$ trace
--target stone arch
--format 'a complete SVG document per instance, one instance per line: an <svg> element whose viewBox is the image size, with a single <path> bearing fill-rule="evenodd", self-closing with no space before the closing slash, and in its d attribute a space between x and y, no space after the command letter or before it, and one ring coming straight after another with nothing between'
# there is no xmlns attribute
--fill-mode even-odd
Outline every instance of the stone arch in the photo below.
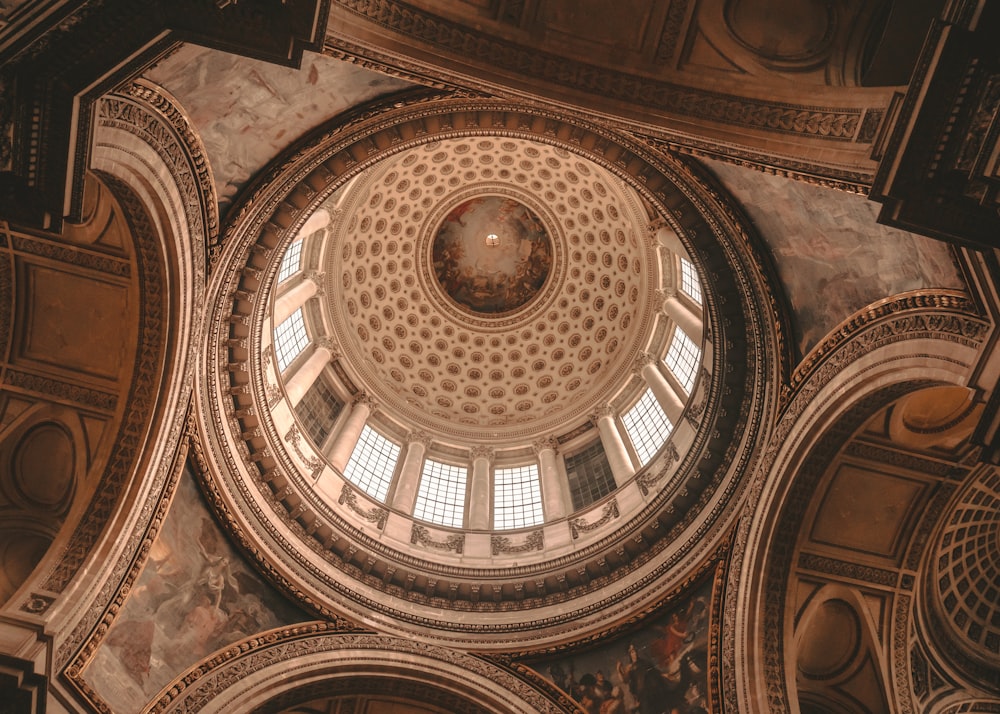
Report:
<svg viewBox="0 0 1000 714"><path fill-rule="evenodd" d="M831 703L840 701L846 710L857 704L834 687L864 668L874 673L878 691L874 701L862 703L866 709L886 708L886 691L890 678L890 671L878 648L878 626L863 598L857 590L837 584L827 584L814 594L804 609L797 615L793 643L797 682L796 689L801 710L804 702L825 700Z"/></svg>
<svg viewBox="0 0 1000 714"><path fill-rule="evenodd" d="M734 568L729 580L735 591L723 631L723 653L733 657L741 684L726 691L727 703L743 711L756 711L759 705L772 712L794 711L794 661L783 643L790 641L792 626L785 607L785 583L802 514L830 456L868 416L910 391L937 384L964 385L976 360L977 347L986 335L988 323L971 303L945 295L925 297L908 306L862 311L808 355L793 376L784 411L763 453L757 480L749 491L746 513L737 531ZM905 340L909 346L906 355L894 346ZM896 691L887 692L890 707L895 705ZM899 683L898 665L893 662L893 681Z"/></svg>
<svg viewBox="0 0 1000 714"><path fill-rule="evenodd" d="M0 546L4 581L0 586L0 604L11 599L24 583L30 580L32 572L49 557L50 548L75 507L79 511L78 496L87 474L87 436L79 413L74 409L52 404L37 404L23 412L0 432L0 497L3 516L0 520Z"/></svg>
<svg viewBox="0 0 1000 714"><path fill-rule="evenodd" d="M114 618L111 598L123 602L130 589L119 584L136 579L144 562L143 535L154 537L177 478L177 459L186 454L185 417L193 381L190 362L197 346L190 337L200 318L194 298L204 281L210 245L217 235L214 198L203 151L183 116L168 99L148 86L137 84L102 99L95 125L88 185L99 187L101 200L109 202L116 224L115 242L103 246L114 258L94 266L116 268L121 282L129 281L136 331L133 352L122 360L129 370L118 395L101 407L116 410L117 420L107 428L113 439L96 457L86 493L54 541L51 552L59 554L25 586L26 599L21 608L63 634L51 651L51 669L68 668L73 655L87 657L104 631L98 623ZM101 206L81 224L67 224L64 234L68 242L85 243ZM79 599L60 596L72 587L94 593L86 609L79 607Z"/></svg>
<svg viewBox="0 0 1000 714"><path fill-rule="evenodd" d="M376 634L335 632L325 623L315 623L259 635L233 646L180 676L151 707L149 712L180 712L195 708L207 712L279 710L271 703L294 702L302 691L322 696L370 693L375 686L388 693L400 688L418 696L451 698L458 711L501 713L554 714L564 711L554 700L509 670L478 657L406 639Z"/></svg>

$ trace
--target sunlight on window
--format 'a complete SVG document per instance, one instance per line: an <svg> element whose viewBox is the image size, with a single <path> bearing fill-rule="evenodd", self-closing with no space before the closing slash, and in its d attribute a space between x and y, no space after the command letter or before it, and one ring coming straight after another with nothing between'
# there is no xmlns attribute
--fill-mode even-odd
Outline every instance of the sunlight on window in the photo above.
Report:
<svg viewBox="0 0 1000 714"><path fill-rule="evenodd" d="M536 464L508 468L496 469L494 473L494 529L510 529L534 526L543 523L543 517L538 469Z"/></svg>
<svg viewBox="0 0 1000 714"><path fill-rule="evenodd" d="M390 441L367 425L365 425L355 448L344 470L344 477L366 492L371 497L384 502L386 498L400 451L400 446Z"/></svg>
<svg viewBox="0 0 1000 714"><path fill-rule="evenodd" d="M277 327L274 334L274 344L279 371L283 372L310 342L306 332L301 308L296 311Z"/></svg>
<svg viewBox="0 0 1000 714"><path fill-rule="evenodd" d="M676 327L670 347L664 361L684 389L686 393L690 394L693 387L700 358L700 350L687 335L684 331Z"/></svg>
<svg viewBox="0 0 1000 714"><path fill-rule="evenodd" d="M643 465L649 462L666 441L672 431L673 426L656 399L651 389L647 389L638 403L622 416L622 421L629 436Z"/></svg>
<svg viewBox="0 0 1000 714"><path fill-rule="evenodd" d="M281 282L289 278L299 270L301 265L302 240L296 240L289 246L284 255L279 270L278 281Z"/></svg>
<svg viewBox="0 0 1000 714"><path fill-rule="evenodd" d="M700 280L698 275L692 263L685 258L680 258L681 272L681 290L695 302L700 306L702 303L702 296Z"/></svg>
<svg viewBox="0 0 1000 714"><path fill-rule="evenodd" d="M467 476L467 469L430 460L425 460L420 484L413 514L416 518L440 525L459 528L463 526L463 521Z"/></svg>

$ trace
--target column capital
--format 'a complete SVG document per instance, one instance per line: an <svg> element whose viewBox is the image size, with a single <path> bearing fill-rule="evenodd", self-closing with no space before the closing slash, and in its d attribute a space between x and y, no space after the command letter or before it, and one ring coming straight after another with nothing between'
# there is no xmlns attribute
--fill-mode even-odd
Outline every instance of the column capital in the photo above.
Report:
<svg viewBox="0 0 1000 714"><path fill-rule="evenodd" d="M604 417L609 417L614 418L616 412L609 403L597 407L590 415L590 421L596 425L599 420Z"/></svg>
<svg viewBox="0 0 1000 714"><path fill-rule="evenodd" d="M491 465L494 461L495 455L495 449L488 446L481 445L470 448L470 453L473 460L484 458L488 460Z"/></svg>
<svg viewBox="0 0 1000 714"><path fill-rule="evenodd" d="M412 430L406 434L406 444L420 444L426 449L429 447L433 440L432 436L421 430Z"/></svg>
<svg viewBox="0 0 1000 714"><path fill-rule="evenodd" d="M638 355L635 360L635 369L637 372L641 372L643 368L649 365L653 365L657 362L657 358L652 354L648 352L643 352Z"/></svg>
<svg viewBox="0 0 1000 714"><path fill-rule="evenodd" d="M373 414L377 409L377 405L374 399L366 392L357 392L352 399L352 405L357 406L366 406Z"/></svg>
<svg viewBox="0 0 1000 714"><path fill-rule="evenodd" d="M338 344L335 338L328 335L324 335L313 340L318 347L325 349L331 353L331 361L340 358L340 354L337 348Z"/></svg>
<svg viewBox="0 0 1000 714"><path fill-rule="evenodd" d="M559 443L557 438L553 436L549 436L533 441L532 443L532 447L536 455L540 455L542 451L547 449L557 453L558 451Z"/></svg>
<svg viewBox="0 0 1000 714"><path fill-rule="evenodd" d="M662 216L657 216L648 223L647 228L647 232L651 237L655 237L657 232L662 229L670 226Z"/></svg>
<svg viewBox="0 0 1000 714"><path fill-rule="evenodd" d="M675 286L671 286L667 287L663 287L656 289L655 294L656 299L663 302L671 298L676 297L677 291Z"/></svg>

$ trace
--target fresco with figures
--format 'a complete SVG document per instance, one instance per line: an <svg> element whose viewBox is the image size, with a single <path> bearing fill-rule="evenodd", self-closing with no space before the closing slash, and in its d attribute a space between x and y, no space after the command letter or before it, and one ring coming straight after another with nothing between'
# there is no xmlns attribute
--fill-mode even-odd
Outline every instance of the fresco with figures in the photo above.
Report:
<svg viewBox="0 0 1000 714"><path fill-rule="evenodd" d="M540 674L572 697L586 714L708 714L711 710L708 683L709 638L712 594L711 583L707 583L668 607L644 628L590 651L530 665Z"/></svg>
<svg viewBox="0 0 1000 714"><path fill-rule="evenodd" d="M465 201L451 210L439 228L433 243L433 265L438 283L452 300L475 313L504 313L521 307L538 294L550 271L552 263L550 240L542 223L532 211L513 199L496 196L484 196Z"/></svg>
<svg viewBox="0 0 1000 714"><path fill-rule="evenodd" d="M149 553L149 557L129 597L103 641L85 674L86 680L114 711L125 714L138 711L177 675L220 648L261 631L311 619L275 592L245 563L214 522L189 471L182 475L165 522Z"/></svg>

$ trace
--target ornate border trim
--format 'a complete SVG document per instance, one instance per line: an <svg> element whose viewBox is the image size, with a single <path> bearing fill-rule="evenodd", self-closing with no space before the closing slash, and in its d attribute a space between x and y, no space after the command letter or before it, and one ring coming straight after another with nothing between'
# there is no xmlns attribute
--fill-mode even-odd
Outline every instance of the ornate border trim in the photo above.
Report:
<svg viewBox="0 0 1000 714"><path fill-rule="evenodd" d="M620 516L617 499L613 499L603 507L601 516L593 522L589 523L583 518L577 518L570 520L571 533L573 540L578 539L581 534L594 531Z"/></svg>
<svg viewBox="0 0 1000 714"><path fill-rule="evenodd" d="M864 110L859 108L843 109L772 102L721 94L642 76L633 75L592 64L570 60L556 54L516 44L432 14L410 4L391 0L335 0L335 5L356 16L386 30L460 56L472 55L481 62L507 71L522 71L526 67L538 68L536 73L525 76L583 92L703 120L834 141L855 142Z"/></svg>
<svg viewBox="0 0 1000 714"><path fill-rule="evenodd" d="M978 346L984 340L990 327L979 306L962 291L948 290L919 290L906 293L874 303L847 318L807 355L797 366L783 395L784 401L788 402L795 391L836 351L844 345L852 342L859 334L881 323L882 340L893 334L919 332L927 336L940 337L963 345Z"/></svg>
<svg viewBox="0 0 1000 714"><path fill-rule="evenodd" d="M444 541L434 541L430 536L430 532L427 528L416 523L412 523L410 543L414 544L419 544L429 548L445 551L452 551L459 555L463 554L465 542L465 534L456 534L447 536Z"/></svg>
<svg viewBox="0 0 1000 714"><path fill-rule="evenodd" d="M316 622L262 633L232 645L196 665L167 685L149 709L149 714L198 711L204 704L220 697L229 688L271 667L281 666L285 674L283 681L288 688L293 688L297 677L309 677L309 670L295 664L299 658L308 657L315 662L318 655L329 654L330 664L320 664L324 678L350 675L353 668L349 661L338 659L338 652L350 652L352 659L374 657L413 673L428 672L424 676L442 678L472 695L489 696L481 682L476 682L469 675L493 683L508 701L512 697L520 701L523 712L542 714L562 714L566 711L541 691L513 673L483 659L416 640L368 633L339 633L326 622ZM261 687L273 688L273 683L262 677Z"/></svg>
<svg viewBox="0 0 1000 714"><path fill-rule="evenodd" d="M205 249L205 264L213 265L221 252L218 206L215 185L205 148L187 116L173 97L164 89L146 80L138 79L116 93L103 97L98 104L96 120L98 126L116 128L135 135L155 150L167 167L183 201L183 207L192 236Z"/></svg>

